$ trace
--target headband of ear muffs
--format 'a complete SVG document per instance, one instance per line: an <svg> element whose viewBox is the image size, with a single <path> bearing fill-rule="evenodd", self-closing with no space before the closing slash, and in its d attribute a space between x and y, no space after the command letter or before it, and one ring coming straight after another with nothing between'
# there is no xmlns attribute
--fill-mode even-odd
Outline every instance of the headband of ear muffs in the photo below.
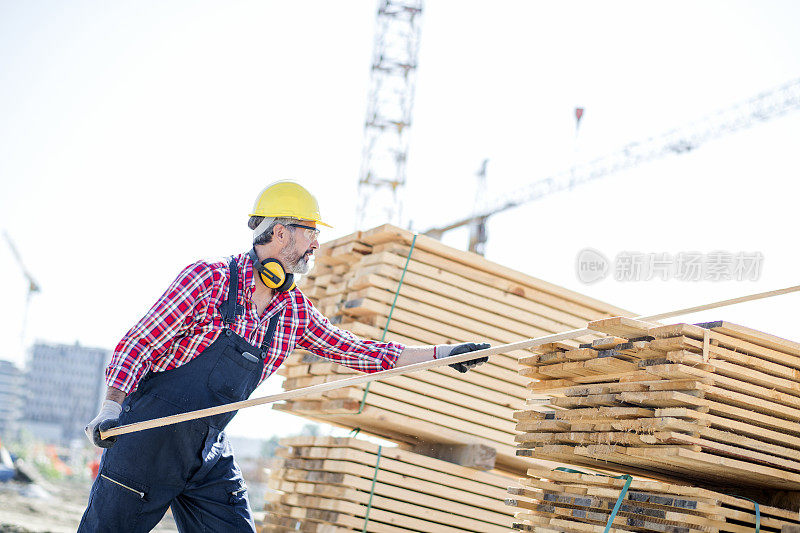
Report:
<svg viewBox="0 0 800 533"><path fill-rule="evenodd" d="M293 289L295 286L293 273L287 273L281 262L273 258L267 258L260 262L254 248L249 251L249 255L253 263L256 270L265 286L278 292L282 292Z"/></svg>

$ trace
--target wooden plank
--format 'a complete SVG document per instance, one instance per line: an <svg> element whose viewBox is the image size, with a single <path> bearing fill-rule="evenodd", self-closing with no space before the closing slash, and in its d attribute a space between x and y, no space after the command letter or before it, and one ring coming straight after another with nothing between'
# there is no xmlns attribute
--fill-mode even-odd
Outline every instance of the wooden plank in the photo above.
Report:
<svg viewBox="0 0 800 533"><path fill-rule="evenodd" d="M442 421L442 425L454 426L444 423L442 416L454 419L459 419L486 429L486 435L501 435L497 432L513 434L513 420L511 420L511 409L506 410L507 419L485 414L474 409L469 405L463 406L413 392L394 386L388 380L379 386L371 387L365 402L372 406L397 406L397 403L383 402L380 398L390 399L412 406L418 407L422 410L408 410L407 413L428 413L430 420ZM331 394L338 399L346 397L360 402L364 396L361 391L352 389L341 389ZM492 428L495 432L491 432Z"/></svg>
<svg viewBox="0 0 800 533"><path fill-rule="evenodd" d="M795 356L800 358L800 343L791 341L780 337L732 323L723 321L698 324L702 328L710 329L728 336L747 341L747 342Z"/></svg>
<svg viewBox="0 0 800 533"><path fill-rule="evenodd" d="M482 273L475 276L475 271L464 271L457 273L447 270L448 264L439 264L440 258L430 255L427 260L423 254L416 253L408 263L407 274L410 272L423 277L436 280L488 298L499 303L507 305L512 308L528 312L567 326L573 329L586 326L586 319L556 307L545 305L524 295L524 290L499 278ZM405 268L407 248L403 255L390 251L381 251L366 256L358 265L358 270L381 272L380 268L385 265L401 269ZM378 249L387 247L387 245L381 245Z"/></svg>
<svg viewBox="0 0 800 533"><path fill-rule="evenodd" d="M537 368L543 366L566 362L583 361L593 359L598 357L598 353L595 349L587 348L573 349L566 351L562 351L546 353L541 353L519 359L519 365L528 366Z"/></svg>
<svg viewBox="0 0 800 533"><path fill-rule="evenodd" d="M433 368L429 372L462 380L462 386L476 385L500 394L510 395L517 398L525 398L529 394L523 386L516 385L517 381L510 382L495 378L483 372L484 367L494 365L495 356L491 356L490 361L471 370L469 374L463 376L449 368ZM343 323L347 330L365 338L374 338L375 332L380 339L381 329L358 322ZM419 344L419 340L404 337L395 333L386 336L388 340L409 345ZM503 377L508 377L507 373L500 371ZM423 373L417 373L415 377L423 375ZM392 323L397 324L393 317Z"/></svg>
<svg viewBox="0 0 800 533"><path fill-rule="evenodd" d="M709 345L707 352L712 358L721 359L738 365L792 381L793 385L784 385L788 388L798 391L800 386L796 381L800 381L800 370L753 356L733 351L720 346ZM694 340L688 337L672 337L654 340L650 343L650 347L655 350L660 350L665 352L685 350L691 350L697 353L701 353L703 349L702 341Z"/></svg>
<svg viewBox="0 0 800 533"><path fill-rule="evenodd" d="M281 485L279 489L285 492L347 501L366 506L370 501L370 492L375 491L372 500L373 507L403 514L412 514L441 522L447 520L447 513L454 516L461 521L461 527L479 530L487 524L505 526L510 518L510 513L501 513L502 509L492 511L466 506L455 501L443 499L429 494L421 495L413 491L397 486L378 483L372 484L370 480L360 479L359 485L363 490L357 490L351 487L329 485L313 482L301 482Z"/></svg>
<svg viewBox="0 0 800 533"><path fill-rule="evenodd" d="M649 330L657 326L654 324L621 316L614 317L596 320L589 322L587 328L611 335L628 339L638 338L642 337L649 336Z"/></svg>
<svg viewBox="0 0 800 533"><path fill-rule="evenodd" d="M407 414L404 410L394 411L366 405L361 414L355 415L330 413L327 407L325 413L313 412L302 413L306 417L324 423L340 426L346 428L360 427L362 432L391 440L395 442L414 445L422 441L459 444L468 443L483 444L495 448L497 452L496 461L498 468L512 472L523 471L530 466L530 459L517 457L512 434L507 435L502 443L488 438L481 432L476 435L457 430L432 422L427 418L415 418ZM273 409L293 412L297 409L291 405L275 404Z"/></svg>
<svg viewBox="0 0 800 533"><path fill-rule="evenodd" d="M405 311L405 322L423 327L432 321L436 323L436 331L444 331L441 326L458 325L457 329L465 331L474 339L492 339L492 342L507 343L546 335L550 332L537 328L516 327L511 321L496 320L500 325L494 325L494 321L488 319L484 321L471 318L473 309L467 309L455 303L447 304L444 300L438 303L443 307L439 307L407 297L402 294L395 299L395 294L380 289L368 288L346 294L347 300L342 303L334 302L338 312L351 316L358 316L362 314L380 314L386 316L393 302L395 306L392 316L400 319L399 311ZM526 334L519 333L518 330L524 330Z"/></svg>
<svg viewBox="0 0 800 533"><path fill-rule="evenodd" d="M794 389L794 383L725 361L710 359L706 365L698 362L702 360L697 354L684 351L666 353L663 362L668 363L682 364L681 368L685 372L687 366L693 369L693 373L705 371L710 379L726 384L726 388L733 390L746 390L754 395L796 407L798 395ZM655 366L646 370L654 375L665 372L664 368Z"/></svg>
<svg viewBox="0 0 800 533"><path fill-rule="evenodd" d="M682 323L655 328L650 331L650 335L657 338L684 336L703 341L704 336L708 335L709 339L718 345L733 351L755 356L760 358L794 368L800 369L800 357L759 345L694 325Z"/></svg>
<svg viewBox="0 0 800 533"><path fill-rule="evenodd" d="M366 513L366 506L344 501L318 497L314 497L291 494L281 496L281 501L287 504L307 509L317 509L324 510L331 521L347 527L359 528L363 526ZM416 518L412 516L394 513L373 507L370 511L370 524L386 523L399 527L420 530L435 530L444 533L463 533L464 529L457 527L452 527L439 522L434 522L427 516L428 520ZM486 532L494 531L505 533L505 528L486 524ZM452 521L458 523L458 519Z"/></svg>
<svg viewBox="0 0 800 533"><path fill-rule="evenodd" d="M376 490L383 490L383 487L402 487L412 491L421 499L434 497L470 506L474 509L482 508L491 509L498 509L498 491L489 487L484 495L466 490L445 486L432 481L405 476L391 472L382 472L380 468L376 480ZM305 482L323 483L327 485L349 487L369 492L372 488L372 480L343 472L330 472L315 470L283 469L275 469L274 476L282 480ZM452 504L448 504L442 508L448 507Z"/></svg>
<svg viewBox="0 0 800 533"><path fill-rule="evenodd" d="M615 348L621 344L627 343L629 342L627 338L625 338L614 336L609 337L605 337L592 341L591 348L595 350L603 350Z"/></svg>
<svg viewBox="0 0 800 533"><path fill-rule="evenodd" d="M388 458L384 461L382 456L378 475L381 482L391 485L404 486L403 479L407 478L424 491L435 490L435 485L445 486L460 491L473 493L484 498L492 498L501 497L506 487L498 487L493 483L485 483L476 477L464 477L455 475L446 470L439 471ZM375 475L376 456L348 449L331 448L326 457L320 459L296 458L292 457L277 461L276 470L283 468L306 472L323 472L322 476L318 476L307 479L332 480L325 483L338 484L329 474L337 474L355 476L371 481ZM442 469L450 468L449 462ZM481 471L476 471L482 474L487 474Z"/></svg>
<svg viewBox="0 0 800 533"><path fill-rule="evenodd" d="M411 451L393 447L381 446L365 440L353 438L319 437L301 436L281 439L281 446L304 447L350 449L377 456L378 448L382 449L382 455L396 461L439 472L445 472L463 479L456 480L453 485L461 488L464 479L475 480L485 484L504 489L512 477L499 471L484 472L415 453ZM360 454L359 458L371 464L372 458ZM439 480L440 485L445 483Z"/></svg>
<svg viewBox="0 0 800 533"><path fill-rule="evenodd" d="M668 391L666 392L624 392L619 395L621 401L631 404L660 408L671 407L705 407L713 414L729 418L796 435L800 435L800 423L781 419L737 407L731 406L708 400L699 398L676 391Z"/></svg>
<svg viewBox="0 0 800 533"><path fill-rule="evenodd" d="M373 286L396 292L398 281L403 278L403 288L408 287L445 297L450 300L508 317L514 317L517 321L535 326L551 332L558 332L585 326L585 321L576 317L571 317L563 322L551 317L553 310L544 306L532 305L530 301L519 297L509 298L505 292L472 282L468 279L455 276L447 278L441 270L432 269L424 275L411 271L410 265L404 276L402 268L405 264L404 259L394 255L398 263L404 263L397 266L381 263L368 267L360 267L355 276L347 281L347 289L357 290ZM381 258L392 260L387 254L381 254ZM443 278L449 279L452 283L444 282ZM517 305L507 303L508 299ZM560 318L566 318L561 315L555 314Z"/></svg>
<svg viewBox="0 0 800 533"><path fill-rule="evenodd" d="M417 328L413 331L422 333L426 330L437 335L440 340L444 336L445 343L464 342L488 342L495 345L526 340L521 336L516 336L490 326L479 324L475 321L468 322L444 311L414 303L400 297L397 306L393 309L389 330L398 332L404 323L406 330ZM344 303L338 306L344 315L364 322L364 316L379 317L374 323L382 334L391 306L392 295L382 297L384 301L362 298ZM513 376L508 378L512 383L519 380L515 370L508 369ZM511 360L508 365L510 368L514 364ZM336 313L325 312L330 316ZM508 357L514 352L509 352Z"/></svg>
<svg viewBox="0 0 800 533"><path fill-rule="evenodd" d="M443 460L463 466L480 470L490 470L495 468L496 449L483 445L475 444L467 445L461 444L457 445L436 443L423 443L415 446L410 450L415 453Z"/></svg>
<svg viewBox="0 0 800 533"><path fill-rule="evenodd" d="M701 421L705 423L710 427L726 431L735 432L745 437L750 437L762 442L783 445L796 449L800 449L800 438L781 431L776 431L739 421L703 412L690 408L663 408L655 410L655 417L669 417L682 418Z"/></svg>
<svg viewBox="0 0 800 533"><path fill-rule="evenodd" d="M379 393L386 387L393 387L423 395L468 409L477 413L489 415L496 418L507 420L512 420L514 409L520 409L524 408L524 403L511 397L504 398L505 405L491 402L470 394L471 390L463 386L464 394L455 390L420 380L413 379L408 376L398 376L382 382L374 382L369 391ZM326 397L335 398L335 390L331 394L326 393ZM363 387L348 389L363 391Z"/></svg>
<svg viewBox="0 0 800 533"><path fill-rule="evenodd" d="M565 331L570 328L563 325L555 325L547 323L543 325L536 325L542 321L532 319L528 321L516 314L506 314L507 310L499 310L486 301L482 307L471 302L466 303L449 295L443 295L419 288L409 284L405 284L405 280L400 292L401 297L412 301L446 310L466 318L494 326L512 334L517 338L533 338L556 332ZM377 275L369 275L364 282L364 288L347 292L347 299L363 297L380 299L382 297L391 305L397 290L397 282ZM442 322L452 323L449 319Z"/></svg>
<svg viewBox="0 0 800 533"><path fill-rule="evenodd" d="M540 294L550 296L554 301L554 307L560 307L563 302L573 302L600 312L618 315L627 315L628 311L614 307L599 301L521 273L487 260L481 256L472 253L454 249L444 245L438 241L424 235L417 235L415 242L415 254L417 250L436 254L449 261L483 271L492 275L515 281ZM410 245L415 236L412 232L388 225L363 232L361 241L374 246L378 244L389 242L402 242Z"/></svg>
<svg viewBox="0 0 800 533"><path fill-rule="evenodd" d="M713 525L721 531L726 531L733 527L752 528L755 523L754 502L691 486L633 479L626 501L631 499L640 512L646 512L644 508L662 509L685 514L687 525L698 524L698 520L708 520L721 522ZM529 471L529 477L518 481L524 486L534 487L541 492L522 493L530 496L532 500L540 499L550 493L550 501L570 502L569 495L588 498L577 507L594 507L607 512L608 506L615 501L624 480L595 475L548 471L536 466ZM798 524L797 513L762 505L760 506L761 516L761 527L767 530L779 530L784 524ZM513 495L521 492L510 489ZM570 511L564 511L565 516Z"/></svg>
<svg viewBox="0 0 800 533"><path fill-rule="evenodd" d="M658 449L636 448L626 448L626 454L642 457L664 457L668 453L667 457L679 464L685 465L689 468L696 468L700 465L711 465L715 476L736 483L746 478L751 486L761 486L769 488L781 488L791 490L800 490L800 474L789 472L779 469L740 461L732 458L719 456L701 452L697 452L677 447L664 448L660 446Z"/></svg>

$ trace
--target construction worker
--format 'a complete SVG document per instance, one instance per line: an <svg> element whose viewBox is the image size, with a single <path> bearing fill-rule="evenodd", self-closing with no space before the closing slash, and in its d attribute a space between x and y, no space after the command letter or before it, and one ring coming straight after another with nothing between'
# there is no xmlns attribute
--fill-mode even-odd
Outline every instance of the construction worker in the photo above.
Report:
<svg viewBox="0 0 800 533"><path fill-rule="evenodd" d="M122 425L247 399L256 387L277 369L294 348L301 348L362 372L373 372L486 348L489 344L466 344L410 347L396 343L364 340L332 325L294 285L293 275L308 272L310 259L318 246L319 226L329 226L321 220L317 200L303 187L291 181L280 181L266 187L257 198L248 223L253 232L253 249L217 262L199 261L185 268L142 319L120 341L106 370L107 394L100 411L84 430L91 441L105 451L78 531L151 531L170 507L180 531L256 532L245 485L224 430L234 412L102 439L99 432ZM486 357L451 365L462 372L485 361Z"/></svg>

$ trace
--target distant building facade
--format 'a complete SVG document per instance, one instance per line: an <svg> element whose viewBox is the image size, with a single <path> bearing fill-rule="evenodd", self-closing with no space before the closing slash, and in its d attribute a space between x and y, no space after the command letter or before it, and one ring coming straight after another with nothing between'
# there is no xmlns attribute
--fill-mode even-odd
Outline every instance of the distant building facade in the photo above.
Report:
<svg viewBox="0 0 800 533"><path fill-rule="evenodd" d="M24 412L25 427L37 437L52 442L67 443L72 440L82 438L83 426L96 415L105 392L104 371L110 359L111 351L104 349L87 347L79 345L36 343L32 348L25 379L26 398Z"/></svg>
<svg viewBox="0 0 800 533"><path fill-rule="evenodd" d="M0 438L10 439L16 436L23 413L23 408L25 400L24 385L24 374L21 368L20 368L10 361L0 360Z"/></svg>

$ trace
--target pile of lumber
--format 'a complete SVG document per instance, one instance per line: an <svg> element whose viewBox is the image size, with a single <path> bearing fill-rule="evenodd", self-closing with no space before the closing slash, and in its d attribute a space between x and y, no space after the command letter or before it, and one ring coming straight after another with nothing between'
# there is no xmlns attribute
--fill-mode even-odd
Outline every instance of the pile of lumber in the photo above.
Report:
<svg viewBox="0 0 800 533"><path fill-rule="evenodd" d="M506 502L518 511L515 516L519 522L513 524L514 529L524 531L552 531L582 533L603 533L616 505L621 501L609 531L657 531L666 533L715 532L750 533L754 531L779 532L786 526L800 526L796 511L789 511L769 506L757 505L753 501L700 488L649 480L633 479L625 493L626 480L592 473L555 471L534 467L529 470L527 478L521 479L518 486L508 489L512 496Z"/></svg>
<svg viewBox="0 0 800 533"><path fill-rule="evenodd" d="M693 483L724 492L743 488L800 491L800 344L730 323L654 325L620 317L592 322L588 327L607 336L576 348L557 344L540 347L540 353L520 359L531 395L531 407L516 414L520 455L678 482ZM545 402L538 397L543 393L551 397Z"/></svg>
<svg viewBox="0 0 800 533"><path fill-rule="evenodd" d="M321 437L296 437L282 440L281 445L287 447L271 472L270 487L277 491L266 505L267 516L261 532L265 533L295 531L329 533L360 531L380 533L438 532L445 533L506 533L512 520L513 511L502 503L506 490L515 479L499 472L485 472L391 447L382 447L360 439Z"/></svg>
<svg viewBox="0 0 800 533"><path fill-rule="evenodd" d="M493 263L477 255L451 248L433 239L388 225L371 230L355 233L322 246L318 251L315 268L300 284L301 289L333 323L363 338L401 342L408 345L442 344L474 341L502 344L586 326L585 322L628 312ZM411 446L419 442L474 443L496 448L498 466L521 473L531 462L515 456L513 412L523 409L530 392L525 386L528 379L518 374L518 359L532 353L520 351L491 357L489 362L463 375L448 367L391 378L370 384L367 394L363 385L333 391L316 397L306 397L275 407L322 422L350 428L359 427L363 431ZM289 390L344 378L353 371L299 352L288 358L279 372L286 377L284 388ZM590 334L572 343L589 342L599 336Z"/></svg>

